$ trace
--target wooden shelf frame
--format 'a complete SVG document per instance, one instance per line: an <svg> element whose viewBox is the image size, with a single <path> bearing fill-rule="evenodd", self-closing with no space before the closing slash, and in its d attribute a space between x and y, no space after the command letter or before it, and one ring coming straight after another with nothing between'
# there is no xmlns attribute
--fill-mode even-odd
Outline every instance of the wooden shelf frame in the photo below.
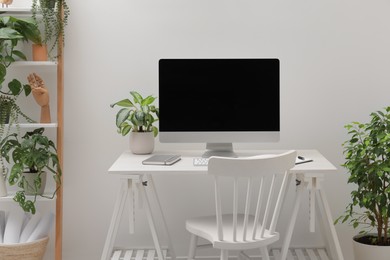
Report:
<svg viewBox="0 0 390 260"><path fill-rule="evenodd" d="M61 184L63 184L64 172L63 156L64 130L64 52L63 54L64 39L62 35L61 35L58 42L58 46L57 71L57 132L57 152L59 160L59 164L62 170L61 180ZM56 216L55 239L55 260L62 260L63 222L63 185L59 185L56 196ZM62 11L62 19L64 16L63 9Z"/></svg>

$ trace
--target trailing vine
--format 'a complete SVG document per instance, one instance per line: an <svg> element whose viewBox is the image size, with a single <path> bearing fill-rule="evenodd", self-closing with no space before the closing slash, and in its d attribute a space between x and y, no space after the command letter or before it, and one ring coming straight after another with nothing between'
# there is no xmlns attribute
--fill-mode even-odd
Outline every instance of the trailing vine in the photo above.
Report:
<svg viewBox="0 0 390 260"><path fill-rule="evenodd" d="M65 41L65 28L68 23L68 18L70 14L70 10L65 0L32 0L32 16L37 24L43 24L44 32L42 42L48 45L49 54L52 53L56 46L62 48ZM61 37L63 38L62 45L59 45L59 40ZM42 15L42 17L38 17L38 15Z"/></svg>

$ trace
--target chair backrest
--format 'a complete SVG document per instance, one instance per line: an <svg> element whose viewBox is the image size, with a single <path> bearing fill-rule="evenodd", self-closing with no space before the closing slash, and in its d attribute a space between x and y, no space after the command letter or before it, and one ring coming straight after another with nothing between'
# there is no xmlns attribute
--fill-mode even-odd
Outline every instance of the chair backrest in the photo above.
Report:
<svg viewBox="0 0 390 260"><path fill-rule="evenodd" d="M208 174L213 175L215 183L215 196L216 212L218 231L218 240L224 240L222 204L222 198L233 198L232 207L233 223L233 241L244 241L250 239L263 238L267 228L271 234L274 233L287 186L287 181L290 169L294 167L296 156L296 151L289 151L285 153L276 155L261 155L243 158L210 157L208 165ZM233 188L226 192L233 192L233 196L222 196L221 191L221 181L226 177L232 180ZM243 228L237 233L237 222L239 213L244 216L243 223L239 223ZM253 225L248 225L249 215L254 216ZM239 203L239 194L246 194L243 199L244 204ZM244 179L244 191L238 190L243 186L238 183ZM239 209L240 205L245 205L241 213ZM276 179L277 175L281 177L281 181ZM252 197L257 197L257 199L252 199ZM273 196L277 193L277 197Z"/></svg>

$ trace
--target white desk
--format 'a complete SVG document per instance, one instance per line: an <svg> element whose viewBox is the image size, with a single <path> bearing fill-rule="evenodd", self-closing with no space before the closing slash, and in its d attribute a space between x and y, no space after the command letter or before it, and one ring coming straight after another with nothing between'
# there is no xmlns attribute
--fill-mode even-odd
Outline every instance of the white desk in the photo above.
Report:
<svg viewBox="0 0 390 260"><path fill-rule="evenodd" d="M165 260L161 247L156 229L152 210L150 204L150 199L155 199L158 206L157 210L161 215L168 241L168 249L172 260L176 257L173 249L172 242L162 209L157 195L152 176L155 175L167 175L178 174L182 175L191 174L198 174L203 175L207 173L207 167L201 166L193 166L193 158L201 156L201 151L161 151L153 153L155 154L181 154L182 160L171 166L142 165L142 161L152 155L135 155L128 151L120 154L120 156L109 169L109 173L120 177L122 184L117 197L101 260L110 260L114 242L122 215L126 200L128 200L130 207L129 221L130 227L130 233L134 233L134 201L138 201L138 195L143 202L151 231L156 252L159 260ZM302 194L306 188L310 193L310 230L314 232L315 222L316 200L323 222L323 230L327 239L327 248L332 260L344 260L327 200L320 184L324 177L330 173L335 172L336 167L329 162L325 157L315 150L301 150L297 153L304 157L313 159L313 162L296 165L292 170L291 180L295 174L296 179L301 183L298 187L294 203L294 206L284 241L281 253L282 260L286 259L287 254L301 201ZM235 151L241 157L259 154L275 154L282 153L282 150L274 151ZM146 192L145 186L149 188L150 197Z"/></svg>

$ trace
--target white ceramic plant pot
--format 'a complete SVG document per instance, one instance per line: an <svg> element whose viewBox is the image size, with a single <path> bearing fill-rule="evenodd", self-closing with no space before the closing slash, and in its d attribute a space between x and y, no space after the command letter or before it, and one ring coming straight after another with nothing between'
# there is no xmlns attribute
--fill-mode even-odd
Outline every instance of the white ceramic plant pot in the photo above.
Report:
<svg viewBox="0 0 390 260"><path fill-rule="evenodd" d="M149 154L153 152L154 148L154 137L153 132L130 132L130 149L132 153L137 154Z"/></svg>
<svg viewBox="0 0 390 260"><path fill-rule="evenodd" d="M0 171L0 197L4 197L8 195L6 185L6 179L5 177L7 173L8 169L6 168L5 167L6 172L4 173L1 168Z"/></svg>
<svg viewBox="0 0 390 260"><path fill-rule="evenodd" d="M383 246L369 245L358 242L354 239L361 237L360 234L359 236L355 236L353 239L353 244L354 256L355 260L388 260L390 256L390 246Z"/></svg>
<svg viewBox="0 0 390 260"><path fill-rule="evenodd" d="M22 174L25 178L26 180L29 184L29 186L25 188L26 192L25 194L28 195L35 195L34 182L38 175L38 173L34 173L24 172ZM42 195L44 192L46 184L46 178L47 174L46 172L42 172L41 175L41 186L39 190L37 192L38 195Z"/></svg>

